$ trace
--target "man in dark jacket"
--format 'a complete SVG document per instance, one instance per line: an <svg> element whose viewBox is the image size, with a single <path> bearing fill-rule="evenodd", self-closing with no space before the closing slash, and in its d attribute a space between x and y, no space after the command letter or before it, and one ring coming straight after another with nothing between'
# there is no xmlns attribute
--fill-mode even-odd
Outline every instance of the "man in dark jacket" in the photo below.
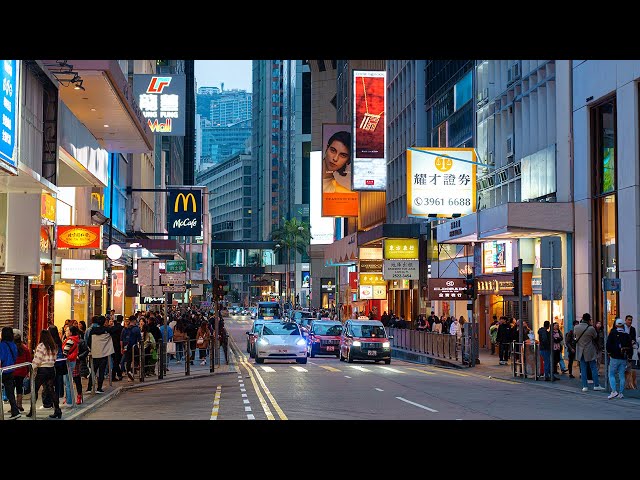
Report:
<svg viewBox="0 0 640 480"><path fill-rule="evenodd" d="M544 377L545 381L550 381L551 377L551 338L549 330L550 328L550 321L545 321L542 327L538 331L538 335L540 356L542 357L544 365ZM559 380L558 376L554 378Z"/></svg>
<svg viewBox="0 0 640 480"><path fill-rule="evenodd" d="M511 329L510 324L504 316L499 317L499 323L496 341L498 343L499 353L499 365L506 365L508 362L510 348L511 336Z"/></svg>
<svg viewBox="0 0 640 480"><path fill-rule="evenodd" d="M622 398L625 385L625 373L628 359L633 355L633 350L631 338L629 334L625 332L625 322L618 318L607 339L606 348L610 356L609 371L609 380L612 391L607 399ZM619 378L619 389L616 389L616 373Z"/></svg>
<svg viewBox="0 0 640 480"><path fill-rule="evenodd" d="M109 329L114 349L114 353L112 355L112 367L111 376L113 382L122 380L123 374L122 370L120 366L122 357L120 341L123 328L122 323L123 319L123 315L115 315L113 319L113 324Z"/></svg>

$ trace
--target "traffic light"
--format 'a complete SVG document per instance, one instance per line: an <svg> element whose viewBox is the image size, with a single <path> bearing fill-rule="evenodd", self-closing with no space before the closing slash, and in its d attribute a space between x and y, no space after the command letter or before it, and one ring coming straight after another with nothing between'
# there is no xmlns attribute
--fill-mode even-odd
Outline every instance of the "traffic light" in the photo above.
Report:
<svg viewBox="0 0 640 480"><path fill-rule="evenodd" d="M475 287L475 280L472 274L467 274L465 281L467 298L470 300L475 300L476 296Z"/></svg>
<svg viewBox="0 0 640 480"><path fill-rule="evenodd" d="M225 296L225 291L224 287L227 285L227 281L215 279L213 281L213 293L214 297L216 297L220 299Z"/></svg>
<svg viewBox="0 0 640 480"><path fill-rule="evenodd" d="M513 288L513 295L515 296L519 296L520 285L519 278L519 267L514 267L513 270L513 279L514 277L513 283L514 287Z"/></svg>

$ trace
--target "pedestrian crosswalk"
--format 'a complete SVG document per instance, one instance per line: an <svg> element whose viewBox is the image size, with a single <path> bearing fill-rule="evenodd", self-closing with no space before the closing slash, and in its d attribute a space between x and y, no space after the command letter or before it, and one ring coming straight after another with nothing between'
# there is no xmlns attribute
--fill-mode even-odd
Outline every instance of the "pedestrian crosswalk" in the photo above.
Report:
<svg viewBox="0 0 640 480"><path fill-rule="evenodd" d="M452 375L465 377L471 375L443 368L425 366L415 367L405 365L401 366L392 367L380 365L339 365L339 368L328 365L322 365L317 363L309 362L304 367L297 365L291 365L284 363L272 363L272 366L262 365L255 365L262 373L273 374L312 374L320 372L340 373L344 374L355 373L371 374L394 375L403 375L419 373L426 375L443 375L447 376Z"/></svg>

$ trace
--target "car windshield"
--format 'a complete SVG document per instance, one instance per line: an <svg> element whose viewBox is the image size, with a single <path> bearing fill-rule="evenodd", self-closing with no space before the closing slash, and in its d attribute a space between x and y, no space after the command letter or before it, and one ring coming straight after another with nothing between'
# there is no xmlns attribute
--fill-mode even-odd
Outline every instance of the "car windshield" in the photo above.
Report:
<svg viewBox="0 0 640 480"><path fill-rule="evenodd" d="M263 324L264 323L255 323L253 327L253 331L254 333L259 331Z"/></svg>
<svg viewBox="0 0 640 480"><path fill-rule="evenodd" d="M277 305L273 305L275 306L260 306L258 312L260 317L279 317L280 315L279 310L279 306Z"/></svg>
<svg viewBox="0 0 640 480"><path fill-rule="evenodd" d="M284 323L273 323L265 324L262 331L262 335L300 335L300 333L298 325L290 322Z"/></svg>
<svg viewBox="0 0 640 480"><path fill-rule="evenodd" d="M358 325L356 324L352 326L354 336L364 338L378 338L387 337L383 326L375 325Z"/></svg>
<svg viewBox="0 0 640 480"><path fill-rule="evenodd" d="M313 327L313 332L318 335L322 335L337 336L341 335L343 329L342 325L333 325L315 324Z"/></svg>

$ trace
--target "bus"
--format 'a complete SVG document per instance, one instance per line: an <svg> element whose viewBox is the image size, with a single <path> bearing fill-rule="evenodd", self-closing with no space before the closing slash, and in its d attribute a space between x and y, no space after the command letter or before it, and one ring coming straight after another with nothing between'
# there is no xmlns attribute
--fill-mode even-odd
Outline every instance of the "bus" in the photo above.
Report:
<svg viewBox="0 0 640 480"><path fill-rule="evenodd" d="M276 302L260 301L262 302L258 302L257 311L257 319L269 320L278 319L282 318L280 307L280 305Z"/></svg>

